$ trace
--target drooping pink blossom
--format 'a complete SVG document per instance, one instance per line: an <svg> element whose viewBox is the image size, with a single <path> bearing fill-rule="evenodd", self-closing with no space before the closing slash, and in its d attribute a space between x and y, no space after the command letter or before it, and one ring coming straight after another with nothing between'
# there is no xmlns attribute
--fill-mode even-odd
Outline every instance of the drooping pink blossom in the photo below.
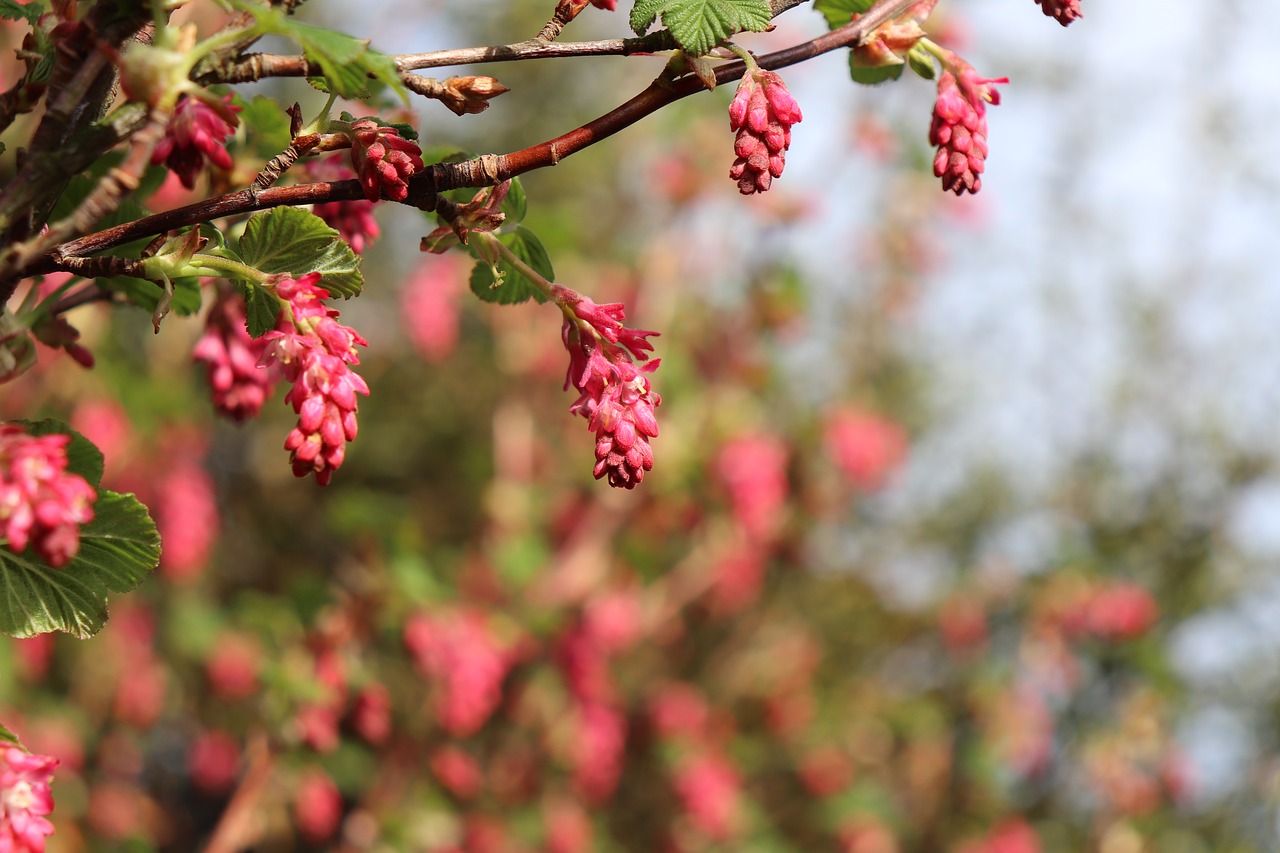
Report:
<svg viewBox="0 0 1280 853"><path fill-rule="evenodd" d="M483 615L477 611L465 610L428 615L420 614L411 617L405 628L404 640L421 673L439 685L435 700L435 710L440 726L455 736L467 736L479 730L497 707L502 697L502 683L512 663L506 648L493 633Z"/></svg>
<svg viewBox="0 0 1280 853"><path fill-rule="evenodd" d="M791 141L791 127L802 120L801 110L779 75L771 71L756 70L743 76L729 108L730 126L736 132L735 145L736 158L730 170L730 177L737 182L740 193L746 195L769 190L773 178L781 177L785 164L785 156Z"/></svg>
<svg viewBox="0 0 1280 853"><path fill-rule="evenodd" d="M314 474L318 484L327 485L345 457L346 444L357 437L357 394L369 395L369 389L363 378L350 369L350 365L360 363L354 346L368 344L355 330L336 322L339 312L326 306L324 301L330 294L318 285L320 273L310 273L298 279L285 279L276 285L276 295L286 301L293 325L293 331L271 330L264 335L268 345L259 364L278 367L286 381L294 384L285 399L299 416L298 424L287 437L283 448L291 452L291 462L295 476Z"/></svg>
<svg viewBox="0 0 1280 853"><path fill-rule="evenodd" d="M94 519L92 504L96 499L96 492L85 479L66 470L68 463L66 451L71 436L61 434L32 436L15 424L0 424L0 529L10 550L20 554L30 545L38 556L54 568L61 567L78 552L80 544L80 526Z"/></svg>
<svg viewBox="0 0 1280 853"><path fill-rule="evenodd" d="M109 474L124 458L133 436L133 427L127 412L118 401L107 399L89 399L77 404L70 418L70 425L93 443L103 454L105 468Z"/></svg>
<svg viewBox="0 0 1280 853"><path fill-rule="evenodd" d="M975 69L957 59L958 75L949 70L940 75L929 137L930 143L938 148L933 165L935 176L942 179L943 188L958 194L979 192L981 185L981 174L985 169L985 159L988 153L986 111L986 103L999 104L1000 96L993 84L1008 84L1008 78L987 79L979 77Z"/></svg>
<svg viewBox="0 0 1280 853"><path fill-rule="evenodd" d="M248 636L234 633L222 633L216 640L205 663L205 674L213 693L221 700L234 700L246 698L254 694L258 688L258 673L261 665L262 651L257 641Z"/></svg>
<svg viewBox="0 0 1280 853"><path fill-rule="evenodd" d="M1088 604L1086 622L1089 632L1102 639L1116 641L1134 639L1147 631L1159 618L1159 607L1151 593L1139 585L1128 582L1117 582L1097 589Z"/></svg>
<svg viewBox="0 0 1280 853"><path fill-rule="evenodd" d="M206 330L192 350L193 361L206 363L208 380L215 409L222 415L238 422L257 416L279 377L278 372L260 365L269 341L264 337L253 340L247 329L243 299L233 290L229 288L219 292L206 317Z"/></svg>
<svg viewBox="0 0 1280 853"><path fill-rule="evenodd" d="M739 806L741 780L738 772L729 760L716 754L707 753L696 757L677 768L674 784L684 808L694 824L703 832L717 841L726 841L736 834L740 823Z"/></svg>
<svg viewBox="0 0 1280 853"><path fill-rule="evenodd" d="M208 162L226 171L232 167L233 161L224 144L225 139L233 133L238 121L235 114L241 109L231 103L231 95L225 96L220 102L184 95L179 100L169 121L165 135L155 149L151 159L152 164L164 163L177 174L187 190L193 188L196 178Z"/></svg>
<svg viewBox="0 0 1280 853"><path fill-rule="evenodd" d="M610 798L621 774L626 742L627 726L626 718L616 707L600 702L588 702L579 705L576 720L577 726L573 759L574 764L573 777L575 787L581 797L590 803L598 803Z"/></svg>
<svg viewBox="0 0 1280 853"><path fill-rule="evenodd" d="M375 746L385 744L392 734L391 696L387 688L380 683L372 683L364 686L356 696L350 712L350 722L352 727L365 742Z"/></svg>
<svg viewBox="0 0 1280 853"><path fill-rule="evenodd" d="M153 510L164 547L160 567L165 576L176 581L192 580L203 571L219 532L220 518L214 482L205 467L190 458L182 458L165 472L159 484Z"/></svg>
<svg viewBox="0 0 1280 853"><path fill-rule="evenodd" d="M596 434L596 463L592 474L598 479L606 476L611 486L633 489L654 465L650 440L659 434L654 409L662 402L646 375L656 370L661 360L648 357L653 348L646 338L659 333L624 327L625 313L622 303L597 304L573 290L553 285L553 296L566 312L561 338L571 357L565 387L574 387L580 395L569 411L583 416ZM638 368L632 359L642 362Z"/></svg>
<svg viewBox="0 0 1280 853"><path fill-rule="evenodd" d="M1080 9L1080 0L1034 0L1041 8L1044 15L1052 17L1065 27L1082 17Z"/></svg>
<svg viewBox="0 0 1280 853"><path fill-rule="evenodd" d="M785 503L789 490L787 474L787 446L780 438L764 433L739 435L725 443L717 456L715 469L717 477L729 495L733 515L746 537L756 542L767 540L778 527L780 510Z"/></svg>
<svg viewBox="0 0 1280 853"><path fill-rule="evenodd" d="M363 118L352 123L349 134L352 140L351 155L354 168L363 187L366 199L371 202L379 202L384 192L391 200L404 201L408 194L407 179L425 168L419 145L402 137L396 128L381 126L372 118Z"/></svg>
<svg viewBox="0 0 1280 853"><path fill-rule="evenodd" d="M54 830L54 825L45 817L52 812L54 806L50 784L53 772L59 764L58 760L48 756L29 754L18 748L11 746L0 748L0 850L4 853L43 853L46 846L46 839Z"/></svg>
<svg viewBox="0 0 1280 853"><path fill-rule="evenodd" d="M360 254L380 236L380 228L374 216L374 202L367 199L351 200L322 202L313 206L312 212L337 231L340 237L347 242L356 253ZM333 182L356 179L356 173L333 157L307 160L303 169L306 179L311 182Z"/></svg>
<svg viewBox="0 0 1280 853"><path fill-rule="evenodd" d="M665 738L680 738L696 741L704 736L710 715L710 711L705 696L696 686L682 682L671 682L660 685L651 695L648 704L649 715L656 733Z"/></svg>
<svg viewBox="0 0 1280 853"><path fill-rule="evenodd" d="M563 634L555 645L554 658L569 688L575 697L584 702L598 702L611 700L615 694L606 651L582 625L575 625Z"/></svg>
<svg viewBox="0 0 1280 853"><path fill-rule="evenodd" d="M461 799L470 799L480 792L483 780L481 769L475 758L456 745L447 744L434 752L429 761L432 772L447 791Z"/></svg>
<svg viewBox="0 0 1280 853"><path fill-rule="evenodd" d="M401 288L400 299L402 323L415 350L427 363L434 363L444 359L452 352L458 342L460 326L459 312L460 300L464 290L464 271L451 257L427 254Z"/></svg>
<svg viewBox="0 0 1280 853"><path fill-rule="evenodd" d="M234 785L240 770L241 747L237 740L225 732L212 731L199 734L191 744L187 753L187 766L193 785L204 793L215 796L227 793Z"/></svg>
<svg viewBox="0 0 1280 853"><path fill-rule="evenodd" d="M827 422L824 433L825 449L835 467L844 474L852 486L863 492L873 492L883 487L890 473L901 464L907 453L908 442L906 432L895 423L879 415L853 409L843 409L834 413Z"/></svg>
<svg viewBox="0 0 1280 853"><path fill-rule="evenodd" d="M545 804L543 810L543 817L545 828L547 853L587 853L594 849L593 842L594 832L590 816L579 802L566 797L558 797Z"/></svg>
<svg viewBox="0 0 1280 853"><path fill-rule="evenodd" d="M1041 847L1036 832L1026 820L1020 817L1013 817L1000 822L982 839L967 843L959 848L959 853L1040 853Z"/></svg>
<svg viewBox="0 0 1280 853"><path fill-rule="evenodd" d="M325 772L316 767L306 772L297 786L293 807L294 819L300 834L310 844L319 845L331 838L338 831L343 815L343 806L341 794L334 782Z"/></svg>

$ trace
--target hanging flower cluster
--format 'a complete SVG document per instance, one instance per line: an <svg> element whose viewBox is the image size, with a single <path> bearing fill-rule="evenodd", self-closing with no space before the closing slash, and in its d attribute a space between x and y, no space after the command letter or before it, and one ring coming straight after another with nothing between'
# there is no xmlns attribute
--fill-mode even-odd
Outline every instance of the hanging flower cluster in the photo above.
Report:
<svg viewBox="0 0 1280 853"><path fill-rule="evenodd" d="M737 181L740 193L746 195L767 191L773 179L781 176L785 163L785 155L791 141L791 126L803 120L800 108L777 73L757 69L744 75L729 108L730 126L737 134L735 142L736 159L730 170L730 177Z"/></svg>
<svg viewBox="0 0 1280 853"><path fill-rule="evenodd" d="M653 390L646 375L655 371L661 362L647 355L654 349L647 339L658 332L626 328L624 307L620 302L599 305L575 291L554 285L551 292L566 314L561 337L571 357L564 388L574 387L581 394L569 410L586 418L596 435L596 464L593 471L595 478L607 477L611 486L633 489L654 466L650 440L659 434L654 410L662 400Z"/></svg>
<svg viewBox="0 0 1280 853"><path fill-rule="evenodd" d="M175 172L187 189L193 189L196 178L209 162L220 169L229 170L234 163L223 142L232 134L238 121L235 115L241 108L231 104L230 94L218 101L183 95L179 100L169 121L165 135L153 152L152 164L164 163Z"/></svg>
<svg viewBox="0 0 1280 853"><path fill-rule="evenodd" d="M265 401L271 394L278 377L277 372L264 369L258 365L265 352L267 342L264 338L252 339L247 330L243 299L230 288L219 293L206 318L206 329L192 350L193 360L204 363L215 409L222 415L238 422L258 416Z"/></svg>
<svg viewBox="0 0 1280 853"><path fill-rule="evenodd" d="M55 758L27 753L16 747L9 746L0 750L0 851L7 853L44 853L47 838L54 830L53 824L45 817L54 809L50 786L52 774L60 762Z"/></svg>
<svg viewBox="0 0 1280 853"><path fill-rule="evenodd" d="M380 236L380 228L373 214L375 200L357 199L346 201L329 201L314 205L313 212L338 232L340 237L350 245L353 251L360 254ZM304 170L308 180L315 182L332 182L355 179L356 173L333 158L307 160Z"/></svg>
<svg viewBox="0 0 1280 853"><path fill-rule="evenodd" d="M299 416L298 425L288 435L284 448L290 451L293 470L298 478L314 472L318 484L327 485L333 473L344 462L346 443L357 436L357 394L369 395L367 383L349 367L360 362L354 346L368 343L354 330L337 322L338 312L324 304L330 293L317 285L320 273L309 273L298 279L284 279L275 286L276 295L287 303L293 326L291 331L271 330L264 335L267 345L260 364L267 367L278 366L285 380L294 385L285 398Z"/></svg>
<svg viewBox="0 0 1280 853"><path fill-rule="evenodd" d="M378 202L384 193L394 201L404 201L408 194L407 179L424 168L419 145L402 137L396 128L379 125L374 118L365 118L353 122L350 129L352 163L364 189L366 199L371 202Z"/></svg>
<svg viewBox="0 0 1280 853"><path fill-rule="evenodd" d="M66 471L68 463L66 449L71 436L63 434L32 436L15 424L0 425L0 531L7 540L9 549L20 554L30 545L41 558L54 568L61 567L77 553L80 543L80 527L94 518L92 504L97 498L94 490L83 477Z"/></svg>
<svg viewBox="0 0 1280 853"><path fill-rule="evenodd" d="M942 179L943 188L961 196L964 192L977 193L981 187L981 174L985 168L985 158L988 152L987 140L986 103L999 104L1000 96L993 84L1008 84L1008 78L982 79L971 66L956 58L952 65L955 71L947 70L940 76L929 139L938 149L934 161L934 175Z"/></svg>
<svg viewBox="0 0 1280 853"><path fill-rule="evenodd" d="M1034 0L1040 6L1045 16L1052 17L1065 27L1083 16L1080 10L1080 0Z"/></svg>

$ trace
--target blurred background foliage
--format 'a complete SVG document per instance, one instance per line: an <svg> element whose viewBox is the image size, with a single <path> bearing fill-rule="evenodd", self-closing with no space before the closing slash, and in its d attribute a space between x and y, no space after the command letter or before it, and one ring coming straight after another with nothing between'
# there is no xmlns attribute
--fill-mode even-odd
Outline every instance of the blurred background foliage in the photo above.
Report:
<svg viewBox="0 0 1280 853"><path fill-rule="evenodd" d="M72 318L98 357L92 372L51 356L0 396L5 417L63 416L104 448L111 487L135 491L154 509L167 549L154 581L113 603L110 625L90 643L50 637L0 643L0 716L34 750L59 756L53 851L249 850L544 851L775 850L1168 853L1273 850L1276 842L1275 585L1266 572L1279 550L1273 430L1262 443L1185 425L1175 414L1179 384L1147 386L1156 371L1194 355L1159 321L1176 310L1145 283L1146 309L1112 313L1130 350L1106 361L1125 381L1105 388L1112 408L1062 391L1045 421L957 376L966 368L1008 378L1037 361L1028 396L1078 372L1069 348L1092 346L1088 321L1056 333L1046 317L1088 315L1089 303L1031 279L1073 280L1067 249L1045 238L1044 181L1001 192L1000 158L1034 160L1032 138L999 140L1005 112L1046 122L1045 99L1063 98L1053 53L1032 57L1000 34L1052 27L1030 7L1002 29L981 2L938 22L989 74L1022 71L1027 94L993 112L993 171L978 199L943 198L926 167L927 86L840 94L844 60L786 72L806 111L786 177L766 196L739 200L728 171L727 91L689 99L556 167L527 177L529 225L548 246L559 280L599 301L625 301L630 325L661 331L656 469L635 492L618 493L591 479L592 435L566 411L558 313L548 306L487 307L466 294L467 263L412 251L435 222L384 204L381 240L365 254L366 293L338 308L371 343L359 369L372 388L345 464L327 490L292 477L280 444L293 419L278 393L258 421L238 427L215 421L191 349L201 323L171 316L156 337L143 313L90 305ZM487 65L512 90L483 115L459 121L436 105L414 106L425 147L510 151L584 123L644 86L659 58ZM540 28L549 10L530 3L371 5L387 21L315 2L305 12L393 51L520 40ZM1019 283L1049 307L1029 314L1003 302L1000 235L1048 243ZM1083 409L1095 428L1071 448L1035 444ZM587 10L571 36L621 35L622 18ZM1060 38L1064 46L1121 23L1087 4L1088 20ZM983 433L955 412L967 401L1011 426ZM1120 435L1111 408L1144 416L1149 442ZM782 18L780 39L822 26L801 9ZM316 108L317 94L274 83L257 90ZM246 154L231 185L244 185L259 164ZM1030 350L983 344L1026 336ZM955 355L962 326L975 361ZM956 303L956 282L983 291Z"/></svg>

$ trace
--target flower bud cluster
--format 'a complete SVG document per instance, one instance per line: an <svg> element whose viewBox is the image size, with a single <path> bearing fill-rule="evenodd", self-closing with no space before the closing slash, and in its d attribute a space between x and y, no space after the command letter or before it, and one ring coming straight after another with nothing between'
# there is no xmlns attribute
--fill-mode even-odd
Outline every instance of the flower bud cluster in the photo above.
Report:
<svg viewBox="0 0 1280 853"><path fill-rule="evenodd" d="M569 412L585 416L596 435L596 463L592 474L598 479L606 476L611 486L631 489L641 482L654 461L650 440L658 435L658 425L654 411L661 401L646 376L659 366L660 359L650 359L648 354L653 348L646 338L659 333L623 327L624 307L621 303L598 305L575 291L555 286L552 293L566 313L561 337L571 357L564 388L574 387L581 394ZM642 362L638 368L632 359Z"/></svg>
<svg viewBox="0 0 1280 853"><path fill-rule="evenodd" d="M53 772L60 762L55 758L27 753L16 747L8 746L0 750L0 850L15 853L44 853L47 838L54 830L53 824L45 817L54 809L50 785Z"/></svg>
<svg viewBox="0 0 1280 853"><path fill-rule="evenodd" d="M12 551L21 554L30 544L41 558L54 568L61 567L77 553L80 543L80 526L94 519L92 504L96 499L96 492L83 477L66 471L68 462L66 451L71 436L63 434L32 436L15 424L0 425L0 530Z"/></svg>
<svg viewBox="0 0 1280 853"><path fill-rule="evenodd" d="M1052 17L1065 27L1083 16L1080 10L1080 0L1034 0L1041 8L1044 15Z"/></svg>
<svg viewBox="0 0 1280 853"><path fill-rule="evenodd" d="M265 353L267 342L264 338L254 339L248 334L243 300L233 291L229 289L218 295L206 318L206 330L192 350L192 360L205 363L214 406L219 413L237 422L258 416L265 401L271 394L278 377L277 372L264 369L258 365Z"/></svg>
<svg viewBox="0 0 1280 853"><path fill-rule="evenodd" d="M405 627L404 642L423 675L439 683L440 689L436 697L436 710L439 723L448 732L459 737L469 736L479 730L497 708L502 698L502 684L514 661L510 652L497 638L482 613L473 609L427 616L423 613L412 617Z"/></svg>
<svg viewBox="0 0 1280 853"><path fill-rule="evenodd" d="M330 293L317 285L320 273L309 273L298 279L285 279L276 285L276 295L287 303L294 327L292 331L271 330L264 335L267 344L260 365L279 367L285 379L294 385L285 398L299 416L298 425L287 436L284 447L291 452L293 471L298 478L314 472L318 484L326 486L345 457L346 443L355 439L358 431L356 415L358 408L356 394L369 395L367 383L349 367L360 362L354 346L368 343L352 329L337 322L339 312L326 306L323 301Z"/></svg>
<svg viewBox="0 0 1280 853"><path fill-rule="evenodd" d="M934 162L934 175L942 179L943 188L961 196L964 192L977 193L981 187L981 174L985 168L985 158L988 152L987 140L986 103L999 104L999 93L991 84L1008 83L1008 78L990 79L980 78L972 67L958 63L958 76L947 70L940 76L929 139L938 149Z"/></svg>
<svg viewBox="0 0 1280 853"><path fill-rule="evenodd" d="M781 176L785 163L785 154L791 142L791 126L802 120L801 110L780 77L775 72L758 70L744 75L729 108L731 130L736 131L735 150L737 157L730 171L730 177L738 182L739 191L745 195L767 191L773 179Z"/></svg>
<svg viewBox="0 0 1280 853"><path fill-rule="evenodd" d="M352 142L351 155L354 168L363 187L366 199L371 202L378 202L384 193L394 201L404 201L408 194L407 179L425 167L418 144L400 136L397 128L381 126L373 118L363 118L352 123L349 133Z"/></svg>
<svg viewBox="0 0 1280 853"><path fill-rule="evenodd" d="M313 206L313 213L338 232L340 237L348 243L358 255L380 235L380 228L373 214L373 202L366 199L323 202ZM304 168L309 179L318 182L332 182L355 179L356 173L332 158L308 160Z"/></svg>
<svg viewBox="0 0 1280 853"><path fill-rule="evenodd" d="M220 101L209 101L184 94L179 100L169 121L165 135L153 152L151 163L156 164L164 163L178 175L183 185L189 190L194 187L196 177L205 167L206 161L223 170L231 169L233 161L223 143L234 131L237 121L235 115L241 108L233 105L229 94Z"/></svg>

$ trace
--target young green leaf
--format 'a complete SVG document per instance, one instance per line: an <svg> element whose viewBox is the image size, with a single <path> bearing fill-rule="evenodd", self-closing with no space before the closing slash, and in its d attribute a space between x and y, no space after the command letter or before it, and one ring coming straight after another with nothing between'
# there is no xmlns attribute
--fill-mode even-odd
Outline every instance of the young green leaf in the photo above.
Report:
<svg viewBox="0 0 1280 853"><path fill-rule="evenodd" d="M98 285L122 294L131 303L151 312L155 311L164 290L154 282L148 280L122 276L97 279ZM202 304L202 294L199 278L181 278L173 280L173 297L169 309L182 316L189 316L197 314Z"/></svg>
<svg viewBox="0 0 1280 853"><path fill-rule="evenodd" d="M836 29L850 23L853 15L865 13L873 4L874 0L815 0L814 9L822 14L826 19L830 29Z"/></svg>
<svg viewBox="0 0 1280 853"><path fill-rule="evenodd" d="M0 746L5 744L26 750L16 736L6 727L0 723Z"/></svg>
<svg viewBox="0 0 1280 853"><path fill-rule="evenodd" d="M704 54L735 33L745 31L761 32L767 28L772 18L772 12L768 0L636 0L630 18L630 25L637 35L644 35L658 16L684 50L693 55Z"/></svg>
<svg viewBox="0 0 1280 853"><path fill-rule="evenodd" d="M864 66L857 64L856 59L857 55L851 51L849 64L851 77L854 82L864 85L873 85L899 79L903 72L905 64L895 64L880 66Z"/></svg>
<svg viewBox="0 0 1280 853"><path fill-rule="evenodd" d="M290 128L290 119L275 99L259 95L247 101L237 94L234 102L242 108L238 116L241 126L253 129L246 137L244 147L256 153L259 157L269 159L284 150L291 143Z"/></svg>
<svg viewBox="0 0 1280 853"><path fill-rule="evenodd" d="M13 21L25 20L34 25L42 13L47 11L46 4L42 2L32 2L26 5L18 3L14 0L0 0L0 18Z"/></svg>
<svg viewBox="0 0 1280 853"><path fill-rule="evenodd" d="M238 257L246 264L267 273L285 273L295 277L318 271L323 277L322 286L332 294L348 298L360 293L363 283L359 256L341 239L336 231L311 212L291 207L280 207L251 217L237 246Z"/></svg>
<svg viewBox="0 0 1280 853"><path fill-rule="evenodd" d="M243 280L238 282L245 300L246 310L247 329L252 337L256 339L275 327L282 306L276 296L258 283Z"/></svg>
<svg viewBox="0 0 1280 853"><path fill-rule="evenodd" d="M483 301L500 304L517 304L533 299L540 303L547 301L541 289L516 268L500 258L495 262L501 281L495 278L493 265L482 258L478 258L470 279L471 290ZM499 239L521 260L548 281L554 281L554 272L548 255L540 240L526 227L519 225L510 232L500 235Z"/></svg>
<svg viewBox="0 0 1280 853"><path fill-rule="evenodd" d="M107 620L107 598L109 592L126 592L137 586L159 564L160 540L154 523L136 497L101 490L94 506L95 519L81 528L81 546L76 556L61 568L55 570L34 557L30 549L20 555L0 547L0 632L16 637L30 637L59 629L84 640L96 634Z"/></svg>
<svg viewBox="0 0 1280 853"><path fill-rule="evenodd" d="M924 79L932 81L937 78L937 67L935 58L921 44L917 43L911 47L907 54L907 61L911 68L916 74Z"/></svg>

